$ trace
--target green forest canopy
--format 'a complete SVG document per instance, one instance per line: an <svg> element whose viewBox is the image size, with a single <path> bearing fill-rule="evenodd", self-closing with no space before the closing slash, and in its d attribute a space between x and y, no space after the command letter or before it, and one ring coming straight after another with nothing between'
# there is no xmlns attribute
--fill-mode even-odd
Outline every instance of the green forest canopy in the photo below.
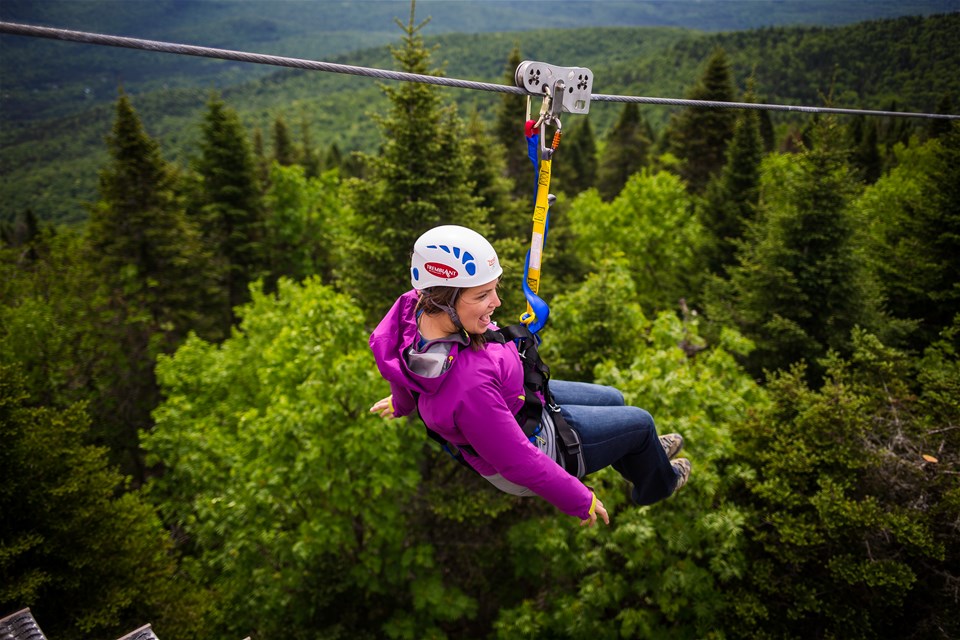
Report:
<svg viewBox="0 0 960 640"><path fill-rule="evenodd" d="M356 180L336 153L321 160L279 120L272 121L273 153L259 153L238 113L218 97L207 97L187 166L170 164L127 94L116 100L88 225L54 228L27 214L0 228L0 512L0 558L0 606L4 612L30 606L51 638L115 637L149 620L161 638L513 638L760 637L958 637L960 389L960 127L939 122L919 130L884 129L885 121L811 119L778 150L764 145L766 124L751 110L730 118L688 109L666 124L664 145L641 155L616 154L634 169L598 190L588 186L605 164L581 162L566 180L589 187L560 193L551 225L548 294L553 308L543 351L557 375L616 386L630 402L651 410L659 429L683 432L695 475L678 495L648 508L629 506L629 488L609 469L588 480L614 515L610 528L583 529L542 502L502 495L431 447L414 419L385 423L366 408L387 393L365 341L372 325L408 285L408 249L419 232L441 221L477 225L496 242L507 275L499 321L519 314L518 278L529 212L521 192L530 172L509 174L502 148L474 118L465 123L437 87L402 82L388 88ZM718 95L735 94L727 57L715 51L696 85ZM558 169L598 145L589 126L571 126L560 151ZM635 147L652 144L650 125L624 107L616 129ZM412 24L397 59L411 72L428 66L429 55ZM603 137L606 150L624 141Z"/></svg>

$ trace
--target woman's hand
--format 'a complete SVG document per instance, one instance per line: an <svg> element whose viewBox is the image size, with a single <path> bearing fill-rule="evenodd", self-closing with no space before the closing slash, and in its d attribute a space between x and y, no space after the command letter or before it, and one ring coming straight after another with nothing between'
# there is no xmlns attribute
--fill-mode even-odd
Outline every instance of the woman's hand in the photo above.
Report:
<svg viewBox="0 0 960 640"><path fill-rule="evenodd" d="M382 417L388 419L393 419L397 416L394 415L394 409L392 401L392 395L391 395L376 402L370 409L370 413L377 413Z"/></svg>
<svg viewBox="0 0 960 640"><path fill-rule="evenodd" d="M609 525L609 516L601 501L594 494L593 501L591 508L589 517L580 521L580 526L586 526L591 527L598 521L598 516L603 520L604 524Z"/></svg>

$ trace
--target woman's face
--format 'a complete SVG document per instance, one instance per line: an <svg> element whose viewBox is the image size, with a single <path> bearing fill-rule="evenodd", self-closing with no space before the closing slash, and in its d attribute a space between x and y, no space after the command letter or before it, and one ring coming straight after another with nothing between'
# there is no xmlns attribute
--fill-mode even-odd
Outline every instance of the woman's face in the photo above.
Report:
<svg viewBox="0 0 960 640"><path fill-rule="evenodd" d="M458 297L455 307L457 313L463 326L469 333L478 334L485 333L491 321L493 311L502 304L496 292L499 278L486 284L463 289Z"/></svg>

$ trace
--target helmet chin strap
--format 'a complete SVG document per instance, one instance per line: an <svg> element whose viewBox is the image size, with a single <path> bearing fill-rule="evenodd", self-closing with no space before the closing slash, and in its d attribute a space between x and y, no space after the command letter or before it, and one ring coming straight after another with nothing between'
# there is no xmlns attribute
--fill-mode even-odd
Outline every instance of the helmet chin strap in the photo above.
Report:
<svg viewBox="0 0 960 640"><path fill-rule="evenodd" d="M450 306L444 305L436 305L441 309L446 312L449 317L458 331L465 331L459 316L454 308Z"/></svg>
<svg viewBox="0 0 960 640"><path fill-rule="evenodd" d="M455 309L451 306L434 303L435 307L438 308L446 314L454 326L455 332L466 332L458 315ZM427 314L422 315L418 314L417 318L418 328L425 318L429 318L431 326L434 330L446 330L433 324L438 321L433 319L434 317Z"/></svg>

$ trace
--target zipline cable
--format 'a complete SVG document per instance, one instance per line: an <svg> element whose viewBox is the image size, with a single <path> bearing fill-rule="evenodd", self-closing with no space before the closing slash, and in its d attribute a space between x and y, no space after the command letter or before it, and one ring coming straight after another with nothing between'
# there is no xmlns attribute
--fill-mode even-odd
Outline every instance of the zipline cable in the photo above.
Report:
<svg viewBox="0 0 960 640"><path fill-rule="evenodd" d="M530 95L520 87L379 69L334 63L182 44L6 22L0 22L0 33L44 38L100 45L286 67L354 75L467 89L522 95ZM905 112L751 103L596 94L592 94L591 100L601 102L627 102L657 105L708 108L723 108L850 115L859 115L958 120L960 115Z"/></svg>

